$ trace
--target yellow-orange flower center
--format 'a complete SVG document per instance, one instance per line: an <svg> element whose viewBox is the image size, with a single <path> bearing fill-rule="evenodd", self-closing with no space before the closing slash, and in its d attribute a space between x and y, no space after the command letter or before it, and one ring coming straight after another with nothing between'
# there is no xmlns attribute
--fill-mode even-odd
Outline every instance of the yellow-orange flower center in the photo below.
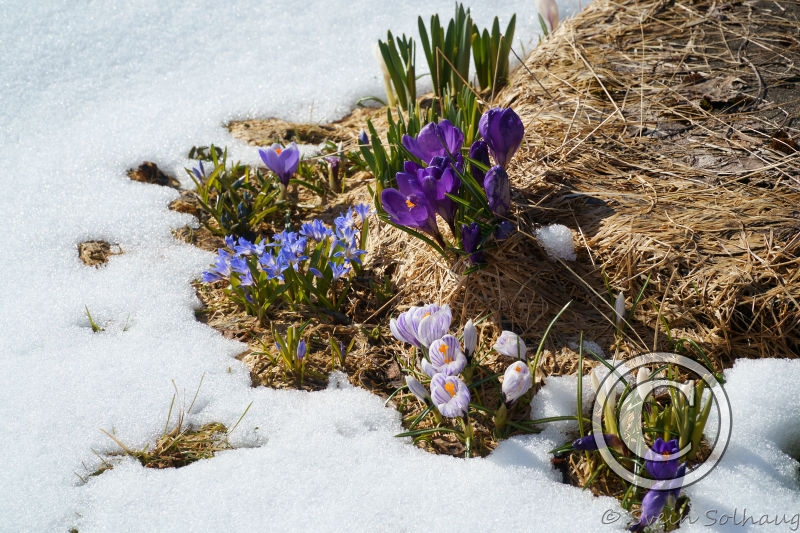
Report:
<svg viewBox="0 0 800 533"><path fill-rule="evenodd" d="M452 362L453 358L449 356L448 352L448 348L449 348L447 344L442 343L439 347L438 350L442 355L443 353L443 362L447 364Z"/></svg>
<svg viewBox="0 0 800 533"><path fill-rule="evenodd" d="M444 385L445 390L449 393L452 398L456 395L456 384L453 382L446 382Z"/></svg>
<svg viewBox="0 0 800 533"><path fill-rule="evenodd" d="M516 365L515 370L517 372L521 372L522 368L522 366L520 365Z"/></svg>
<svg viewBox="0 0 800 533"><path fill-rule="evenodd" d="M406 199L406 204L409 209L416 207L416 203L415 205L410 199Z"/></svg>
<svg viewBox="0 0 800 533"><path fill-rule="evenodd" d="M283 149L279 147L275 149L276 152L279 156L281 154L282 150Z"/></svg>

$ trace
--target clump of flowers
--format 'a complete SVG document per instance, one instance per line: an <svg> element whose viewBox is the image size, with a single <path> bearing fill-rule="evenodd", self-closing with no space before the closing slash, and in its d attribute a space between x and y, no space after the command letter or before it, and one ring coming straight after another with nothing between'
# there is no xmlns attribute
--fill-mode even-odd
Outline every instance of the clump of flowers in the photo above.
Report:
<svg viewBox="0 0 800 533"><path fill-rule="evenodd" d="M477 127L482 139L477 140L466 150L464 146L464 133L447 119L426 124L415 137L408 135L402 136L402 145L412 158L405 161L402 171L395 174L396 186L384 188L380 194L381 205L390 222L432 245L444 255L446 250L453 249L468 256L473 265L484 261L483 250L493 233L497 239L506 238L510 233L506 217L509 213L511 200L509 177L505 169L519 147L524 136L524 127L518 115L511 108L493 108L483 114ZM441 217L450 230L454 243L450 246L439 229L437 217Z"/></svg>
<svg viewBox="0 0 800 533"><path fill-rule="evenodd" d="M448 305L430 304L412 307L389 321L393 337L414 346L413 365L406 369L406 386L415 397L425 404L426 410L415 419L408 431L399 436L411 436L418 440L425 439L434 434L453 434L464 444L465 454L468 458L474 449L483 447L483 443L477 442L473 420L478 416L491 425L495 438L502 438L510 425L516 431L533 432L533 426L522 421L513 420L517 406L522 405L533 384L532 373L526 361L525 345L522 339L510 332L505 332L494 348L500 355L514 360L502 375L496 374L484 364L485 355L479 347L478 331L471 319L463 326L461 339L450 333L452 313ZM415 429L428 415L432 418L431 427ZM495 393L487 395L482 392L493 383Z"/></svg>
<svg viewBox="0 0 800 533"><path fill-rule="evenodd" d="M276 301L281 300L291 306L305 304L332 312L334 317L344 321L344 316L339 313L350 285L352 274L360 272L368 233L368 221L373 212L369 206L361 204L351 208L336 219L332 229L319 220L303 224L299 232L285 230L274 235L271 241L261 240L255 243L243 237L226 236L226 247L219 249L212 267L202 273L202 281L208 284L227 280L229 296L244 307L246 311L263 321L267 311Z"/></svg>

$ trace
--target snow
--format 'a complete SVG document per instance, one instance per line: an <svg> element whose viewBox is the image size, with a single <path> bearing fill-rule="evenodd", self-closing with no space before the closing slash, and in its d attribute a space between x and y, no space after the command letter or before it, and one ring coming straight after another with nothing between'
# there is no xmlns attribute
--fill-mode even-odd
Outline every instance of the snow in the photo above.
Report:
<svg viewBox="0 0 800 533"><path fill-rule="evenodd" d="M386 31L416 33L416 15L451 14L452 1L344 3L311 1L291 5L250 1L236 3L159 1L58 3L6 0L0 25L4 52L0 57L0 138L3 142L1 259L4 285L0 315L0 432L5 441L0 508L0 531L283 531L292 530L411 531L425 529L479 531L521 530L574 531L619 530L627 519L617 503L562 484L550 464L549 450L565 441L565 425L504 442L489 458L468 461L430 455L393 436L402 430L398 414L373 395L343 383L317 393L251 388L247 369L234 358L244 348L193 319L198 302L190 283L211 262L211 255L173 239L171 231L193 220L167 209L175 190L128 181L124 171L148 159L184 181L185 155L192 145L228 145L234 160L258 162L256 150L232 139L222 125L232 118L277 116L284 119L321 121L341 117L361 96L382 95L382 82L370 48ZM800 369L795 361L742 361L730 372L729 393L735 416L734 439L720 466L705 481L688 489L698 509L792 514L797 509L798 401L793 393ZM99 476L87 477L102 463L98 457L120 449L101 429L133 448L144 448L162 433L175 389L178 407L186 408L199 393L184 423L198 425L213 421L233 426L249 404L253 405L230 438L235 448L181 469L150 470L127 458ZM496 13L504 23L513 11L518 14L517 37L529 51L537 40L538 22L530 1L487 2L472 5L473 16L485 27ZM552 379L534 403L541 416L570 413L570 378ZM91 238L118 243L124 253L97 270L78 261L77 244ZM106 330L92 334L85 309ZM560 3L562 16L576 11L576 1ZM607 512L621 515L618 523L600 524Z"/></svg>
<svg viewBox="0 0 800 533"><path fill-rule="evenodd" d="M560 224L553 224L536 229L534 235L549 257L554 260L561 259L569 261L575 261L577 256L575 250L572 238L572 234L569 228Z"/></svg>

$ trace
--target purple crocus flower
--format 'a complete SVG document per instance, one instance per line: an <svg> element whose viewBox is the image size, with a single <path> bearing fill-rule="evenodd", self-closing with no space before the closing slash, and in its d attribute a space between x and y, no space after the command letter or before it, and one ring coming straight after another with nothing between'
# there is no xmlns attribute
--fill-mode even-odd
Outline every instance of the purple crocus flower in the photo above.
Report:
<svg viewBox="0 0 800 533"><path fill-rule="evenodd" d="M468 413L470 398L470 394L467 385L460 379L454 376L450 376L440 373L433 376L431 382L431 398L433 402L442 415L451 418L461 417Z"/></svg>
<svg viewBox="0 0 800 533"><path fill-rule="evenodd" d="M296 355L298 361L302 360L305 357L307 349L306 341L302 339L298 342L297 348Z"/></svg>
<svg viewBox="0 0 800 533"><path fill-rule="evenodd" d="M497 165L489 169L485 176L484 185L484 189L486 193L489 206L492 212L500 216L504 216L508 214L510 207L510 182L507 174L501 166Z"/></svg>
<svg viewBox="0 0 800 533"><path fill-rule="evenodd" d="M360 145L370 145L370 143L369 138L366 131L362 129L359 134L358 139Z"/></svg>
<svg viewBox="0 0 800 533"><path fill-rule="evenodd" d="M673 439L666 442L660 437L655 440L652 447L645 452L645 466L648 472L653 478L661 480L674 478L678 468L679 450L678 439Z"/></svg>
<svg viewBox="0 0 800 533"><path fill-rule="evenodd" d="M481 135L486 142L490 152L497 164L504 168L518 149L524 136L524 126L518 115L510 108L494 108L486 111L479 120L478 129Z"/></svg>
<svg viewBox="0 0 800 533"><path fill-rule="evenodd" d="M473 222L468 225L464 224L461 227L461 238L463 249L469 256L470 260L473 265L479 264L484 262L484 258L483 253L478 251L478 246L481 240L481 232L479 224L477 222Z"/></svg>
<svg viewBox="0 0 800 533"><path fill-rule="evenodd" d="M487 167L491 167L489 156L489 149L487 143L483 140L477 140L471 146L469 154L469 158L475 161L482 163ZM485 175L486 172L473 163L470 166L472 176L480 186L483 186Z"/></svg>
<svg viewBox="0 0 800 533"><path fill-rule="evenodd" d="M436 237L439 233L435 218L435 214L423 194L415 192L404 194L396 189L388 188L381 191L381 202L384 209L389 215L390 221L395 224L412 228L416 228Z"/></svg>
<svg viewBox="0 0 800 533"><path fill-rule="evenodd" d="M288 186L290 180L296 171L300 160L300 153L294 141L290 146L285 148L278 144L273 144L268 150L260 149L259 154L265 165L277 175L281 184L285 187Z"/></svg>
<svg viewBox="0 0 800 533"><path fill-rule="evenodd" d="M527 365L521 361L516 361L507 368L504 375L504 379L502 385L502 393L506 403L510 403L516 400L525 394L532 386L532 377Z"/></svg>
<svg viewBox="0 0 800 533"><path fill-rule="evenodd" d="M448 375L457 375L467 366L467 360L459 345L458 339L452 335L448 334L439 339L433 341L429 347L429 354L430 364L436 369L437 373L442 373Z"/></svg>
<svg viewBox="0 0 800 533"><path fill-rule="evenodd" d="M411 154L427 164L434 157L438 156L453 159L460 151L464 140L464 136L460 129L454 126L447 120L443 120L437 124L432 122L423 127L416 138L404 134L402 144Z"/></svg>
<svg viewBox="0 0 800 533"><path fill-rule="evenodd" d="M494 345L492 349L505 356L523 360L523 361L527 359L527 349L523 339L513 332L504 330Z"/></svg>
<svg viewBox="0 0 800 533"><path fill-rule="evenodd" d="M581 451L592 451L598 449L598 445L594 435L590 434L576 440L572 444L573 449ZM602 434L602 441L607 445L622 453L624 444L618 436L613 434Z"/></svg>
<svg viewBox="0 0 800 533"><path fill-rule="evenodd" d="M636 532L640 532L657 521L662 512L665 505L674 506L680 493L682 479L685 475L686 467L684 462L676 469L674 478L658 480L642 499L641 510L641 515L639 521L631 526L628 530Z"/></svg>

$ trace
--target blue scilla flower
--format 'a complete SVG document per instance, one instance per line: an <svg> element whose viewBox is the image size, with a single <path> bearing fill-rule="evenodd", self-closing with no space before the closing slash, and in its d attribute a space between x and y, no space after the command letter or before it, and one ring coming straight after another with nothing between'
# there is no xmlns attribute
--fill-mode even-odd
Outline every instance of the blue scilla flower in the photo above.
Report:
<svg viewBox="0 0 800 533"><path fill-rule="evenodd" d="M229 262L232 257L231 253L221 248L218 251L218 255L215 260L213 268L207 271L202 272L202 281L206 283L211 283L220 280L229 278L231 272Z"/></svg>
<svg viewBox="0 0 800 533"><path fill-rule="evenodd" d="M361 262L359 256L368 253L364 250L359 249L356 242L352 239L348 241L340 241L339 243L343 250L334 253L334 257L342 258L346 262L361 265Z"/></svg>
<svg viewBox="0 0 800 533"><path fill-rule="evenodd" d="M322 220L316 219L311 222L302 224L299 234L312 239L318 242L320 242L333 235L332 230L323 224Z"/></svg>
<svg viewBox="0 0 800 533"><path fill-rule="evenodd" d="M232 272L236 273L241 285L244 286L248 286L253 285L254 282L250 268L245 257L239 256L233 256L230 260L230 268Z"/></svg>
<svg viewBox="0 0 800 533"><path fill-rule="evenodd" d="M359 218L362 223L371 215L374 213L371 205L366 203L359 203L354 206L355 213L357 214Z"/></svg>
<svg viewBox="0 0 800 533"><path fill-rule="evenodd" d="M347 212L339 215L334 221L335 226L338 230L342 230L348 228L353 228L355 223L354 215L354 211L352 207L347 210Z"/></svg>
<svg viewBox="0 0 800 533"><path fill-rule="evenodd" d="M328 262L332 272L333 280L336 281L350 271L350 265L347 263L338 264L334 262Z"/></svg>
<svg viewBox="0 0 800 533"><path fill-rule="evenodd" d="M263 253L266 245L263 239L256 244L253 243L241 236L233 247L236 254L244 256L249 255L254 255L258 256Z"/></svg>
<svg viewBox="0 0 800 533"><path fill-rule="evenodd" d="M283 271L287 269L289 265L280 254L276 255L268 251L259 256L259 264L264 272L267 274L268 279L278 279L284 282Z"/></svg>

